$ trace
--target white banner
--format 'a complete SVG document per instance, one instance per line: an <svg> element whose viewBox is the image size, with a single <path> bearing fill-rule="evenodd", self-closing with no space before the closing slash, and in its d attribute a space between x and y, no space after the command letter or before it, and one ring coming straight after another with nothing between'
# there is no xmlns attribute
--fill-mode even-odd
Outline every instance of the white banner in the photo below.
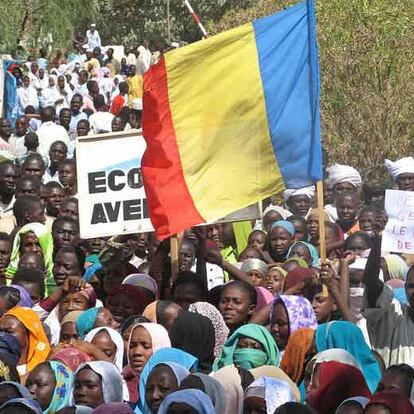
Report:
<svg viewBox="0 0 414 414"><path fill-rule="evenodd" d="M154 231L148 216L147 206L141 171L141 159L146 147L145 141L140 133L135 130L82 137L78 138L76 146L80 231L82 238L90 238Z"/></svg>
<svg viewBox="0 0 414 414"><path fill-rule="evenodd" d="M385 201L385 209L388 216L388 221L382 237L382 251L391 252L410 253L414 253L414 192L408 191L390 190L386 190Z"/></svg>

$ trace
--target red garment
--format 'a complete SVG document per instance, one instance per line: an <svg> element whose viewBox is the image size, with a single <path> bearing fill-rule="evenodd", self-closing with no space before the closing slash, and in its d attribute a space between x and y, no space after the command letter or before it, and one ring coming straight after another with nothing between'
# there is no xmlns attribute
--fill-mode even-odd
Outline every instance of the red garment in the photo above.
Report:
<svg viewBox="0 0 414 414"><path fill-rule="evenodd" d="M330 414L334 412L345 399L357 396L363 396L370 399L371 394L367 385L364 377L360 370L353 366L334 361L323 362L314 368L319 370L319 386L316 390L311 392L307 397L307 401L311 407L317 410L318 414Z"/></svg>
<svg viewBox="0 0 414 414"><path fill-rule="evenodd" d="M414 414L414 408L411 403L409 399L405 396L396 391L384 391L373 395L369 402L367 406L374 404L380 404L386 407L391 410L391 414Z"/></svg>
<svg viewBox="0 0 414 414"><path fill-rule="evenodd" d="M288 273L285 280L284 285L284 291L285 291L299 283L307 279L312 279L314 273L311 269L307 268L297 267Z"/></svg>
<svg viewBox="0 0 414 414"><path fill-rule="evenodd" d="M133 313L135 315L141 315L148 304L153 301L147 293L147 289L131 285L124 284L116 287L110 292L106 300L106 307L111 308L111 302L114 298L122 296L127 296L131 298L136 307Z"/></svg>
<svg viewBox="0 0 414 414"><path fill-rule="evenodd" d="M80 365L84 363L93 360L86 353L76 348L72 347L66 347L68 348L63 348L53 353L51 360L57 360L63 362L67 366L74 372L75 372Z"/></svg>
<svg viewBox="0 0 414 414"><path fill-rule="evenodd" d="M118 116L121 110L126 104L125 98L121 95L119 94L113 99L111 107L111 110L110 110L113 115Z"/></svg>
<svg viewBox="0 0 414 414"><path fill-rule="evenodd" d="M123 377L125 380L129 393L129 402L133 404L137 404L139 397L139 376L137 372L132 369L128 364L123 370L122 375L123 373Z"/></svg>

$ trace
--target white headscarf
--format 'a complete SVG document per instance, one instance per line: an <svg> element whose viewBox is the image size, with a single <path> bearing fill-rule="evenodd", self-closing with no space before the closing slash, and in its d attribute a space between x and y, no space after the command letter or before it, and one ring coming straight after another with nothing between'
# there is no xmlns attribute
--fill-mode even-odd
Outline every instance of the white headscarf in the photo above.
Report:
<svg viewBox="0 0 414 414"><path fill-rule="evenodd" d="M85 336L84 341L91 343L93 339L97 334L103 330L107 332L116 347L116 351L115 358L113 362L118 368L121 373L123 368L124 345L123 340L121 336L118 332L113 329L109 327L100 327L93 329Z"/></svg>
<svg viewBox="0 0 414 414"><path fill-rule="evenodd" d="M81 364L74 374L75 379L80 371L85 368L90 368L97 374L101 377L102 384L103 398L105 403L116 402L123 402L123 390L122 377L120 372L117 367L113 364L109 362L103 361L92 361ZM73 394L72 397L73 400Z"/></svg>
<svg viewBox="0 0 414 414"><path fill-rule="evenodd" d="M306 187L298 189L286 189L283 194L283 196L286 203L290 197L298 195L305 195L311 200L314 198L315 194L315 187L313 186L308 186L310 187Z"/></svg>
<svg viewBox="0 0 414 414"><path fill-rule="evenodd" d="M351 183L355 187L361 187L362 183L361 177L358 171L354 168L350 166L338 164L335 164L328 168L327 169L328 175L328 179L332 186L334 186L339 183L347 182Z"/></svg>
<svg viewBox="0 0 414 414"><path fill-rule="evenodd" d="M409 173L414 174L414 157L410 156L398 160L394 162L390 160L386 159L385 162L385 166L388 170L389 173L394 181L396 181L399 175Z"/></svg>
<svg viewBox="0 0 414 414"><path fill-rule="evenodd" d="M258 397L264 399L266 403L266 410L267 414L273 414L276 409L287 402L295 402L296 400L289 385L282 380L266 377L261 377L248 386L244 395L244 399L251 397Z"/></svg>

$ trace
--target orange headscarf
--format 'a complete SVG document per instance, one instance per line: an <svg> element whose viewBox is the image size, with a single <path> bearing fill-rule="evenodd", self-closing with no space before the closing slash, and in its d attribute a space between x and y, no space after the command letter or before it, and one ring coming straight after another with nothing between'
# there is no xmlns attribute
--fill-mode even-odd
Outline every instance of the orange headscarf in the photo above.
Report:
<svg viewBox="0 0 414 414"><path fill-rule="evenodd" d="M155 301L151 303L144 309L143 316L144 316L149 319L152 323L157 323L157 317L156 315L157 305L159 301Z"/></svg>
<svg viewBox="0 0 414 414"><path fill-rule="evenodd" d="M303 374L306 354L312 345L314 336L315 330L311 328L301 328L296 331L290 336L281 361L280 367L294 382L298 383L301 379Z"/></svg>
<svg viewBox="0 0 414 414"><path fill-rule="evenodd" d="M38 364L46 361L51 349L47 338L39 317L37 313L31 309L20 307L14 307L7 312L6 315L10 315L18 319L20 323L22 323L29 332L28 341L28 352L26 365L27 367L26 373L30 371Z"/></svg>

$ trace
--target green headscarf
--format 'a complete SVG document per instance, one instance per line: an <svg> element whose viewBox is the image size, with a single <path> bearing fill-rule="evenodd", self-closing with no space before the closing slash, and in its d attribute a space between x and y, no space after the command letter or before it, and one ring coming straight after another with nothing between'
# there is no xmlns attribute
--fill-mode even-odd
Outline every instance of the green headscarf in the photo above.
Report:
<svg viewBox="0 0 414 414"><path fill-rule="evenodd" d="M247 369L257 368L264 365L272 365L278 367L280 360L279 350L273 338L267 329L262 326L255 324L245 324L234 332L224 345L220 356L213 365L213 370L216 371L225 366L233 364L241 366ZM263 349L261 350L247 348L241 349L237 349L239 340L245 337L250 338L260 343Z"/></svg>
<svg viewBox="0 0 414 414"><path fill-rule="evenodd" d="M13 277L17 270L18 264L21 256L20 252L21 236L30 232L34 233L39 241L40 246L43 253L43 257L47 274L47 277L45 281L45 286L46 296L53 292L56 287L55 281L53 277L53 240L51 232L48 230L47 226L40 223L30 223L23 226L17 233L14 238L12 252L9 265L6 271L6 276Z"/></svg>

